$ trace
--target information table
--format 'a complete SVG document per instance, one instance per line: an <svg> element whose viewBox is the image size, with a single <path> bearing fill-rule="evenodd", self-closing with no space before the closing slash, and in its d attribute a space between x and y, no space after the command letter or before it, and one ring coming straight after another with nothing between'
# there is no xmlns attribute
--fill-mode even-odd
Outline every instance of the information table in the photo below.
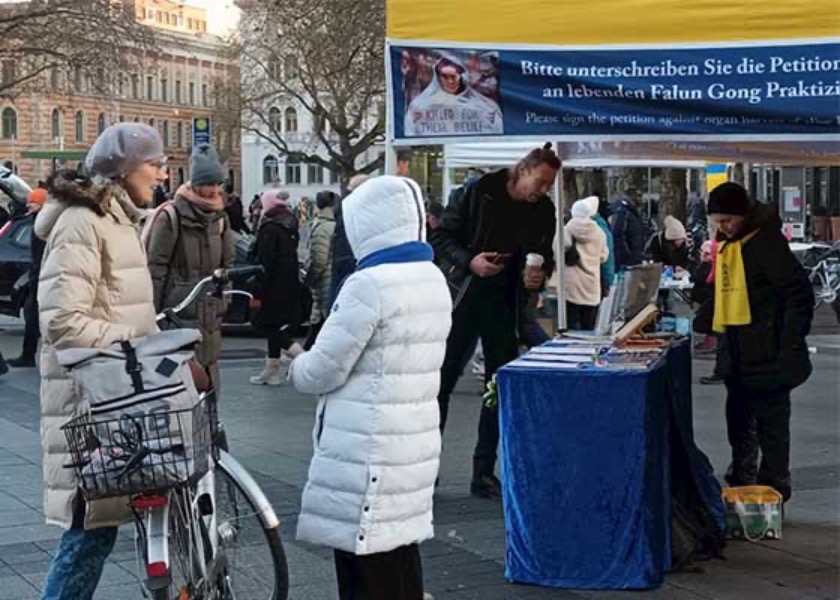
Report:
<svg viewBox="0 0 840 600"><path fill-rule="evenodd" d="M691 398L691 364L689 343L682 342L669 349L665 356L648 368L629 370L593 367L529 367L528 355L501 369L498 376L501 441L501 463L507 536L506 578L510 581L573 589L645 589L659 586L671 563L671 457L675 445L686 452L687 474L719 524L724 524L724 510L720 498L720 489L707 458L694 446Z"/></svg>

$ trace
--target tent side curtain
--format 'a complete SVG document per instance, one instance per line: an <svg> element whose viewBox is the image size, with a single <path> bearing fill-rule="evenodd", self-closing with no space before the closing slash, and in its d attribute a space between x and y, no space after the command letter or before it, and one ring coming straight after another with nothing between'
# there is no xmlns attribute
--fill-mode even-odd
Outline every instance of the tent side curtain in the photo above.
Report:
<svg viewBox="0 0 840 600"><path fill-rule="evenodd" d="M840 14L836 2L829 0L787 0L783 2L762 0L706 0L702 2L679 0L568 0L559 3L539 0L388 0L387 26L389 38L399 40L527 45L564 45L645 44L827 38L840 35Z"/></svg>

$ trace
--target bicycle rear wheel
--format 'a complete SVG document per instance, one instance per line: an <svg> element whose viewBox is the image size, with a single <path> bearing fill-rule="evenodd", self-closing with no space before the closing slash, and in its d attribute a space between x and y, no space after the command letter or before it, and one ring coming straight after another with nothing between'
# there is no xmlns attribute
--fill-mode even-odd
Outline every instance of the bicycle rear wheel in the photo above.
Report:
<svg viewBox="0 0 840 600"><path fill-rule="evenodd" d="M250 600L288 600L288 570L285 552L278 527L266 528L244 486L219 463L215 472L217 529L219 537L219 552L224 554L227 564L224 575L227 595L220 596L228 600L246 598Z"/></svg>

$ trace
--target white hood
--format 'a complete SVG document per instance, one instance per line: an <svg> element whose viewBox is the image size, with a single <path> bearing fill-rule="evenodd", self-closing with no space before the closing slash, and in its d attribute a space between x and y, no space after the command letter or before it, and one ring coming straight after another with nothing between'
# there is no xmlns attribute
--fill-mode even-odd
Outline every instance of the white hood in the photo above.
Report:
<svg viewBox="0 0 840 600"><path fill-rule="evenodd" d="M355 258L360 260L377 251L409 242L426 240L425 219L425 210L422 192L418 184L411 179L393 176L381 176L366 181L342 202L342 213L347 237Z"/></svg>

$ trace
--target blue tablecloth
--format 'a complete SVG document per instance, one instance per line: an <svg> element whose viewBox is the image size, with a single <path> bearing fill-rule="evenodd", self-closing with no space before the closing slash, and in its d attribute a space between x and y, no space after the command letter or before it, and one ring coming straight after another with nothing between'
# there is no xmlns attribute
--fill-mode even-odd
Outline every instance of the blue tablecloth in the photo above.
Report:
<svg viewBox="0 0 840 600"><path fill-rule="evenodd" d="M659 586L671 564L671 502L670 471L671 441L676 439L686 449L694 485L720 525L724 519L719 487L707 459L694 447L691 405L691 361L689 344L683 343L674 347L650 370L621 371L597 369L539 369L508 365L498 374L501 439L501 464L507 537L506 578L511 581L574 589L644 589Z"/></svg>

